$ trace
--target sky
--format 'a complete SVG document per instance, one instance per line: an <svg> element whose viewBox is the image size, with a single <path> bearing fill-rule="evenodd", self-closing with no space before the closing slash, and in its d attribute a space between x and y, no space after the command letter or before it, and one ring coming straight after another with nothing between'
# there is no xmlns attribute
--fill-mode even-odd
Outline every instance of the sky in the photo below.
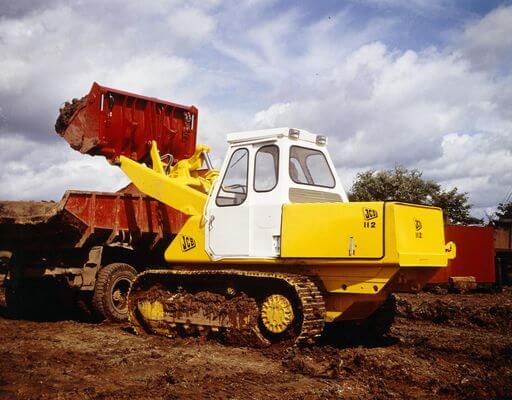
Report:
<svg viewBox="0 0 512 400"><path fill-rule="evenodd" d="M382 0L328 0L306 1L244 0L232 1L210 0L154 0L147 2L136 0L0 0L0 200L59 200L66 189L114 191L128 183L121 171L100 157L91 157L74 152L53 130L59 107L67 100L87 94L93 82L199 108L199 143L210 144L217 167L226 152L225 136L228 132L286 126L301 128L328 136L330 152L345 188L349 189L358 171L389 168L399 165L422 170L425 178L437 180L446 190L455 187L468 194L475 216L482 217L512 193L512 1Z"/></svg>

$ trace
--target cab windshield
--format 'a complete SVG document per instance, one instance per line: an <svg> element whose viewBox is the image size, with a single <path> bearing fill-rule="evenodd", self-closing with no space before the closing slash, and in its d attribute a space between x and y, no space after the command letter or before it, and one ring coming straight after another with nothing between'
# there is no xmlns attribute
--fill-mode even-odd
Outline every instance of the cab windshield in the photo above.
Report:
<svg viewBox="0 0 512 400"><path fill-rule="evenodd" d="M290 177L295 183L316 186L331 188L335 187L335 179L324 154L318 150L297 146L293 146L290 148L289 171Z"/></svg>

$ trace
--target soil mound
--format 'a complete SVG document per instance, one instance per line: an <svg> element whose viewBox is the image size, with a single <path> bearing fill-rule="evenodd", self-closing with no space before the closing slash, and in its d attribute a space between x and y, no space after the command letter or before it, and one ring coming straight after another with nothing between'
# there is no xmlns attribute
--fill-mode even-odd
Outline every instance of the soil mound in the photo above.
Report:
<svg viewBox="0 0 512 400"><path fill-rule="evenodd" d="M51 214L57 203L53 201L0 201L0 223L5 222L24 221L35 220L47 217Z"/></svg>
<svg viewBox="0 0 512 400"><path fill-rule="evenodd" d="M492 296L480 294L473 294L437 295L429 293L421 293L414 295L396 295L398 316L413 320L431 321L437 324L442 324L452 326L493 328L503 332L512 331L512 297L506 293L511 289L505 289L505 293ZM503 298L501 302L497 302L493 299L497 297Z"/></svg>

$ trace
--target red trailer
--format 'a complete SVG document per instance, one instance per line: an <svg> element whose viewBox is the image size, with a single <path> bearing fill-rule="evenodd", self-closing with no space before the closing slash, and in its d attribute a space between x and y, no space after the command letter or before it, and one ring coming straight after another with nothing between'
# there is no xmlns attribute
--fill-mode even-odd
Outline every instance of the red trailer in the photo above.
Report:
<svg viewBox="0 0 512 400"><path fill-rule="evenodd" d="M494 229L490 227L467 226L455 225L447 225L445 228L445 236L447 241L453 241L457 247L457 255L455 259L449 261L448 267L439 270L430 281L431 284L447 284L454 278L467 278L472 277L477 286L492 286L496 281L494 239Z"/></svg>
<svg viewBox="0 0 512 400"><path fill-rule="evenodd" d="M163 250L186 221L186 216L140 193L134 187L130 186L121 191L114 193L79 191L67 191L60 202L0 202L0 266L8 271L6 294L10 311L24 315L26 310L44 304L41 294L56 293L55 286L64 287L77 295L78 303L85 306L89 303L97 317L123 321L126 317L126 297L132 279L145 268L163 266ZM152 139L158 141L161 152L170 164L189 157L195 152L198 110L193 106L185 106L109 88L94 83L87 97L64 106L55 129L72 147L85 153L104 155L114 164L122 154L140 162L148 162ZM8 263L5 254L13 254Z"/></svg>
<svg viewBox="0 0 512 400"><path fill-rule="evenodd" d="M497 276L497 283L501 285L512 285L512 220L508 219L502 219L495 228L495 246L496 254Z"/></svg>

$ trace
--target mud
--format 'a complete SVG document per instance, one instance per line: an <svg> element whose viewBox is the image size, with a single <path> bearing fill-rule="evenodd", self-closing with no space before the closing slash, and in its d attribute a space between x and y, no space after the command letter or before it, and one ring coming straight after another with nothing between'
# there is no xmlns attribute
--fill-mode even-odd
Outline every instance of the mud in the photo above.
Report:
<svg viewBox="0 0 512 400"><path fill-rule="evenodd" d="M0 223L26 223L45 220L47 219L56 212L57 203L53 201L0 201Z"/></svg>
<svg viewBox="0 0 512 400"><path fill-rule="evenodd" d="M255 301L243 293L233 298L227 298L219 294L204 291L194 294L186 293L170 296L171 301L166 301L166 311L179 317L201 312L204 315L212 319L222 320L227 318L230 322L229 325L236 325L237 316L241 315L248 316L250 320L256 321L258 310Z"/></svg>
<svg viewBox="0 0 512 400"><path fill-rule="evenodd" d="M155 285L144 291L136 290L129 305L132 309L138 305L142 299L151 302L158 301L162 303L167 317L173 318L173 323L154 323L150 321L144 321L142 316L135 311L130 312L139 318L138 324L142 327L148 326L168 336L185 338L190 337L200 337L213 339L222 343L234 346L241 346L260 347L264 344L256 333L257 327L258 307L254 299L242 292L232 296L228 296L208 291L203 291L192 293L182 290L175 292L170 292L160 285ZM215 326L216 330L209 327Z"/></svg>
<svg viewBox="0 0 512 400"><path fill-rule="evenodd" d="M87 226L65 209L63 201L59 202L49 201L0 201L0 250L18 251L16 250L29 251L43 249L53 251L58 248L71 249L78 242Z"/></svg>
<svg viewBox="0 0 512 400"><path fill-rule="evenodd" d="M0 307L0 388L1 399L191 399L327 399L472 398L512 398L512 339L509 328L512 290L501 293L491 294L443 295L426 294L397 296L399 316L384 339L349 344L333 339L325 344L312 347L286 349L274 347L259 349L223 345L215 341L196 338L170 338L130 334L124 325L108 324L90 324L71 321L41 322L7 320L4 309ZM479 318L473 318L475 310Z"/></svg>
<svg viewBox="0 0 512 400"><path fill-rule="evenodd" d="M399 316L412 320L431 321L437 324L469 328L482 327L492 329L505 334L512 332L512 296L492 295L478 293L468 294L447 294L442 296L426 293L419 295L397 296L397 310ZM497 303L496 298L500 298L502 300Z"/></svg>
<svg viewBox="0 0 512 400"><path fill-rule="evenodd" d="M76 110L86 103L87 99L87 95L79 99L74 98L69 102L65 102L63 107L59 108L59 115L56 121L55 126L55 131L60 134L64 132L68 126L71 119Z"/></svg>

